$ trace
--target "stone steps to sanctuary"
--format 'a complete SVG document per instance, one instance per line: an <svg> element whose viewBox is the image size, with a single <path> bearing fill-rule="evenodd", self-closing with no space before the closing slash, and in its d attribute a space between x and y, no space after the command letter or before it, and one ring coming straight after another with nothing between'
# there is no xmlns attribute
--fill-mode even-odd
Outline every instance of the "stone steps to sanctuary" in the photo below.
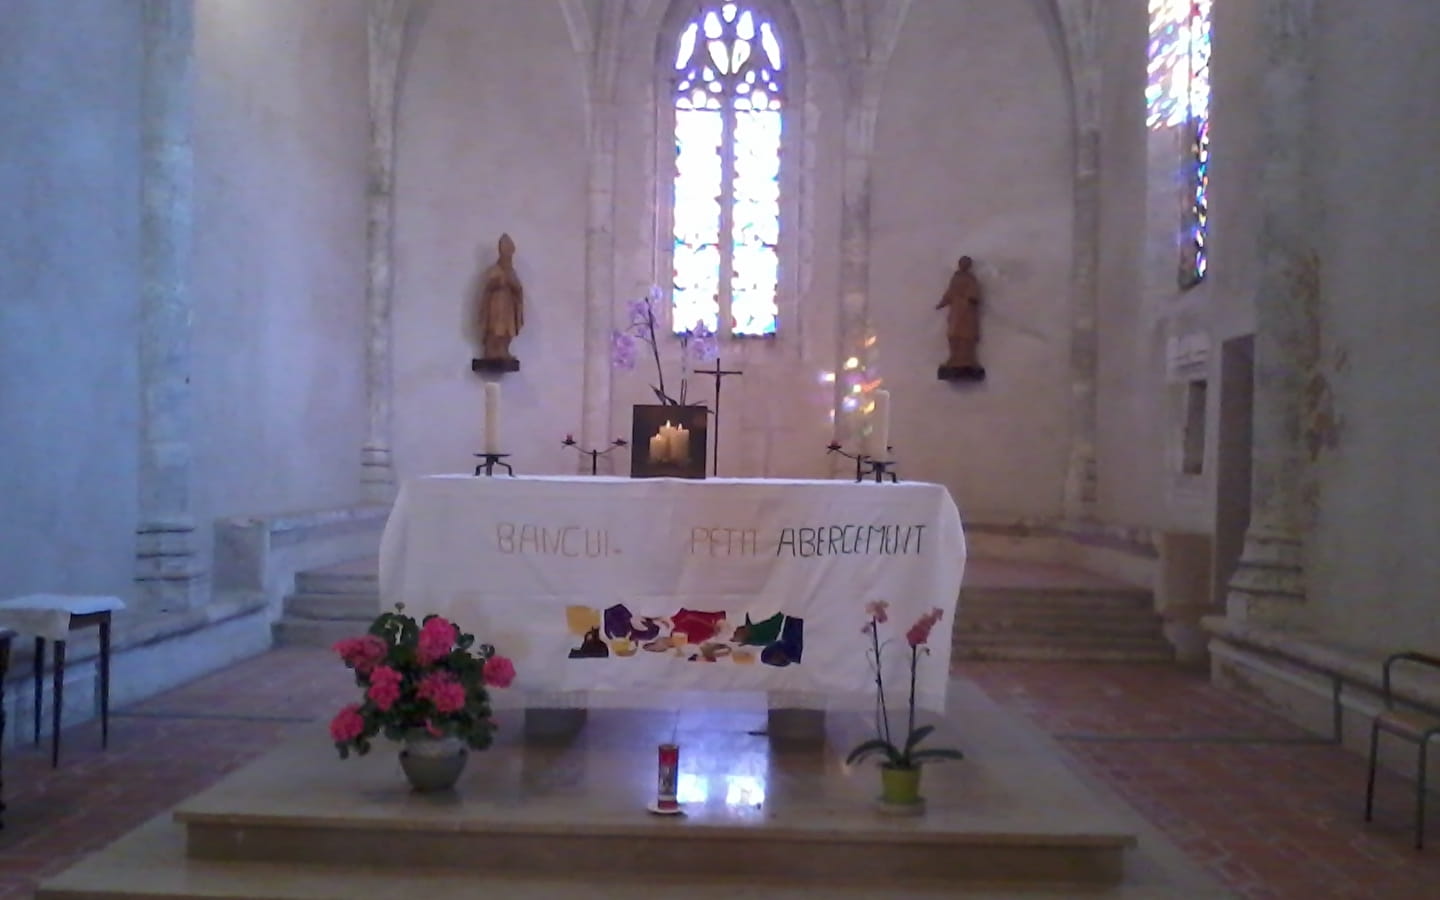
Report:
<svg viewBox="0 0 1440 900"><path fill-rule="evenodd" d="M1154 610L1153 592L1074 568L1052 564L1003 562L982 559L969 562L953 630L953 656L958 659L994 660L1130 662L1171 662L1175 659L1174 648L1164 637L1162 619Z"/></svg>
<svg viewBox="0 0 1440 900"><path fill-rule="evenodd" d="M368 557L298 573L295 580L295 592L285 598L282 616L273 626L276 645L330 647L338 640L363 634L379 611L380 603L376 557Z"/></svg>

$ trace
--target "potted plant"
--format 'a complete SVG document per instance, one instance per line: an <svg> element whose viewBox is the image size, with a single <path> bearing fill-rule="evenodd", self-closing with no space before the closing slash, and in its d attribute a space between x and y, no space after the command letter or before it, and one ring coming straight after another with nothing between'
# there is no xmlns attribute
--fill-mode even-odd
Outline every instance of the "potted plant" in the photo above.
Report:
<svg viewBox="0 0 1440 900"><path fill-rule="evenodd" d="M935 725L916 726L916 676L919 658L930 653L928 642L930 632L942 617L942 610L935 608L921 616L906 632L905 639L910 651L908 713L903 743L897 743L892 734L886 701L882 655L890 640L882 642L879 636L880 626L888 621L888 602L872 601L865 606L869 619L862 631L869 635L870 645L866 652L874 671L877 691L876 736L857 745L846 758L847 765L852 765L872 756L881 755L882 805L909 812L919 812L923 802L919 794L921 767L925 762L964 759L962 751L949 748L921 748L920 744L934 731Z"/></svg>
<svg viewBox="0 0 1440 900"><path fill-rule="evenodd" d="M400 763L415 790L425 791L451 788L463 770L470 749L483 750L491 745L495 729L488 688L509 686L515 678L514 664L488 644L476 644L474 636L463 632L443 617L432 614L419 623L398 603L394 612L380 613L363 636L339 641L333 648L355 675L356 684L364 690L362 702L341 708L330 724L330 734L342 760L352 752L367 755L377 734L403 744Z"/></svg>

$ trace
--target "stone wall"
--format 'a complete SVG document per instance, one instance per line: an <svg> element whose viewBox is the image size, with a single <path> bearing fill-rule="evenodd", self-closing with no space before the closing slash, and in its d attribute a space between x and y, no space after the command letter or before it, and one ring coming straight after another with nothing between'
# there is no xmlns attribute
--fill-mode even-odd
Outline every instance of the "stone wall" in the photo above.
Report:
<svg viewBox="0 0 1440 900"><path fill-rule="evenodd" d="M838 398L826 375L841 369L854 344L873 336L861 365L895 391L894 443L907 477L947 482L970 512L1006 519L1059 514L1064 473L1073 153L1064 60L1056 24L1043 5L925 2L863 4L843 13L831 3L797 2L781 18L792 33L792 128L786 132L788 251L778 339L724 346L724 362L746 371L725 384L722 475L817 476L840 470L824 452ZM596 442L628 434L630 405L649 399L650 367L631 374L602 371L606 335L629 300L666 275L664 217L655 213L670 150L656 126L657 39L670 25L666 4L474 3L440 0L415 7L400 77L393 312L395 467L398 476L465 470L480 440L481 382L466 369L474 348L470 297L477 274L494 259L494 239L507 230L518 242L517 266L528 298L526 330L513 346L523 369L503 378L505 442L528 472L574 472L577 459L558 442L570 431ZM983 354L993 380L980 388L957 390L934 379L945 354L944 314L934 309L959 254L975 254L992 293ZM667 380L676 376L666 347Z"/></svg>
<svg viewBox="0 0 1440 900"><path fill-rule="evenodd" d="M472 298L479 275L495 261L497 238L508 232L517 244L516 269L526 293L525 328L511 348L523 367L502 380L503 446L524 473L574 471L575 454L560 444L565 434L581 430L588 164L584 68L575 55L560 4L512 0L482 4L461 0L439 0L416 7L401 72L395 177L395 282L392 314L394 464L397 477L469 470L480 447L485 403L481 379L470 371L471 357L478 356Z"/></svg>
<svg viewBox="0 0 1440 900"><path fill-rule="evenodd" d="M1440 82L1440 60L1432 51L1440 40L1440 17L1429 5L1388 0L1355 8L1327 5L1316 14L1313 103L1306 146L1320 218L1317 223L1318 289L1315 308L1303 312L1319 327L1305 331L1311 367L1304 384L1300 413L1301 457L1313 471L1301 494L1301 518L1308 528L1306 624L1334 637L1379 650L1404 648L1440 651L1440 512L1440 477L1435 466L1440 439L1440 408L1433 399L1440 387L1440 305L1436 299L1440 259L1434 245L1440 230L1440 174L1435 151L1440 145L1440 98L1422 86Z"/></svg>
<svg viewBox="0 0 1440 900"><path fill-rule="evenodd" d="M195 22L193 352L191 380L195 413L195 514L208 540L210 523L221 517L340 506L359 501L358 460L364 431L365 171L367 140L365 4L332 0L324 3L199 3Z"/></svg>
<svg viewBox="0 0 1440 900"><path fill-rule="evenodd" d="M129 595L135 559L138 387L137 361L140 236L140 84L143 50L140 4L80 0L59 16L51 0L12 0L0 20L0 196L0 337L0 562L0 597L39 590Z"/></svg>
<svg viewBox="0 0 1440 900"><path fill-rule="evenodd" d="M871 202L870 318L876 339L874 372L893 393L892 441L908 476L949 485L965 516L991 522L1061 514L1070 393L1069 355L1075 161L1070 94L1056 22L1036 3L912 2L885 75L877 111ZM973 256L985 291L980 358L989 375L983 384L949 384L936 379L936 369L947 357L945 312L935 310L961 255Z"/></svg>

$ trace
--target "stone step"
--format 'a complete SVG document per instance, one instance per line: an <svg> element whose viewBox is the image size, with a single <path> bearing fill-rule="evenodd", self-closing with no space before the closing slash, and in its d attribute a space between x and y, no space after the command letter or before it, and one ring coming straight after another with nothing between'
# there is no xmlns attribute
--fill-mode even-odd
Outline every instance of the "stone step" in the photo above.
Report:
<svg viewBox="0 0 1440 900"><path fill-rule="evenodd" d="M300 572L296 576L296 594L365 594L378 592L378 563L372 557Z"/></svg>
<svg viewBox="0 0 1440 900"><path fill-rule="evenodd" d="M980 633L957 631L953 644L955 658L975 659L1133 661L1173 661L1174 649L1156 626L1150 633L1120 633L1101 635L1071 632L1037 633L1015 631Z"/></svg>
<svg viewBox="0 0 1440 900"><path fill-rule="evenodd" d="M962 588L960 595L960 606L963 611L973 608L1073 608L1091 610L1141 610L1148 611L1153 609L1153 592L1142 588L1115 587L1101 588L1077 587L1039 587L971 586Z"/></svg>
<svg viewBox="0 0 1440 900"><path fill-rule="evenodd" d="M377 591L366 593L296 593L285 598L284 611L287 618L304 619L360 621L369 624L379 612L380 599Z"/></svg>
<svg viewBox="0 0 1440 900"><path fill-rule="evenodd" d="M346 619L302 619L285 616L271 625L274 642L277 646L292 647L331 647L338 641L359 636L365 633L369 622Z"/></svg>
<svg viewBox="0 0 1440 900"><path fill-rule="evenodd" d="M1005 884L1001 889L991 885L877 886L873 884L827 884L821 893L812 885L769 883L757 888L731 877L707 880L699 877L660 879L648 876L641 866L632 873L584 882L553 860L544 874L524 877L480 871L384 868L353 864L331 865L205 861L185 858L185 830L166 813L73 868L42 883L34 895L37 900L258 900L410 900L414 898L501 898L524 900L583 897L587 900L728 900L752 896L775 900L876 900L998 900L1055 900L1056 896L1131 897L1129 889L1087 887L1058 894L1052 885ZM1146 890L1148 900L1182 900L1196 895L1178 887Z"/></svg>
<svg viewBox="0 0 1440 900"><path fill-rule="evenodd" d="M1102 645L1094 646L1044 643L1036 639L1016 644L973 641L953 645L953 658L959 660L1099 662L1160 663L1172 663L1176 660L1173 648L1168 644L1146 647L1121 647Z"/></svg>
<svg viewBox="0 0 1440 900"><path fill-rule="evenodd" d="M1091 613L1080 611L1013 611L978 612L971 610L963 610L955 622L955 636L1013 632L1038 635L1045 634L1080 634L1100 636L1117 635L1158 635L1161 631L1161 619L1153 613L1119 614L1108 612Z"/></svg>

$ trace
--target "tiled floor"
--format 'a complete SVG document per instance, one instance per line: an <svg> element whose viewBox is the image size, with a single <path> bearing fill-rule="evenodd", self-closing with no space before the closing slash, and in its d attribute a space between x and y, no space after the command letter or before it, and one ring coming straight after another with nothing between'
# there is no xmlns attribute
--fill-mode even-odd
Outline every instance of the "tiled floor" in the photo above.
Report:
<svg viewBox="0 0 1440 900"><path fill-rule="evenodd" d="M1154 824L1246 898L1440 898L1440 835L1432 835L1434 849L1418 853L1409 847L1412 793L1405 781L1381 779L1377 823L1370 827L1359 821L1365 762L1208 686L1200 673L1151 664L960 663L957 673L975 681L1002 705L1020 711L1058 739L1078 769L1110 785ZM53 772L44 753L27 747L6 754L6 829L0 833L0 898L29 897L36 881L60 870L250 760L308 717L327 716L354 692L347 673L322 651L277 650L113 715L110 751L98 750L98 725L86 725L66 732L62 767Z"/></svg>
<svg viewBox="0 0 1440 900"><path fill-rule="evenodd" d="M1190 855L1245 898L1397 898L1440 898L1440 829L1430 830L1431 848L1417 853L1412 846L1413 784L1384 774L1377 782L1376 822L1362 822L1365 759L1293 727L1246 701L1210 687L1202 672L1167 666L1123 664L968 662L955 666L957 673L976 682L999 704L1022 713L1057 738L1082 770L1106 783Z"/></svg>

